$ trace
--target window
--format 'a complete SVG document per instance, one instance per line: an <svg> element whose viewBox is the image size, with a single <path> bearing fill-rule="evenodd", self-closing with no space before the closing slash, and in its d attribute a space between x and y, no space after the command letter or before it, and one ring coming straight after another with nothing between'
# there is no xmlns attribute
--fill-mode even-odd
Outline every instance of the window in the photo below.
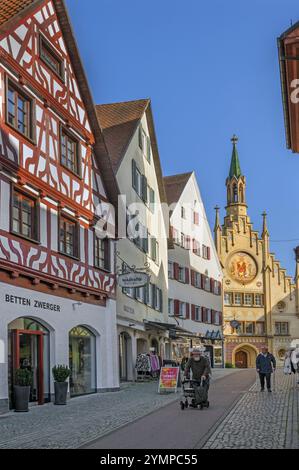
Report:
<svg viewBox="0 0 299 470"><path fill-rule="evenodd" d="M157 264L158 262L158 258L159 246L157 241L155 237L151 237L151 257Z"/></svg>
<svg viewBox="0 0 299 470"><path fill-rule="evenodd" d="M186 244L186 238L184 234L182 232L181 234L181 247L184 248L185 248Z"/></svg>
<svg viewBox="0 0 299 470"><path fill-rule="evenodd" d="M174 315L174 300L172 299L168 299L168 311L169 315Z"/></svg>
<svg viewBox="0 0 299 470"><path fill-rule="evenodd" d="M143 152L144 155L150 164L151 158L151 145L150 140L143 128L141 125L139 128L139 147Z"/></svg>
<svg viewBox="0 0 299 470"><path fill-rule="evenodd" d="M33 112L33 100L30 98L21 90L10 81L8 80L7 84L6 105L7 110L6 115L7 123L19 132L28 138L32 140L34 139Z"/></svg>
<svg viewBox="0 0 299 470"><path fill-rule="evenodd" d="M199 256L200 256L200 243L194 239L193 240L193 253Z"/></svg>
<svg viewBox="0 0 299 470"><path fill-rule="evenodd" d="M210 258L210 248L204 245L202 245L202 257L205 259L209 260Z"/></svg>
<svg viewBox="0 0 299 470"><path fill-rule="evenodd" d="M244 305L248 306L252 306L252 294L244 294Z"/></svg>
<svg viewBox="0 0 299 470"><path fill-rule="evenodd" d="M184 302L180 302L179 305L179 316L183 318L186 318L186 303Z"/></svg>
<svg viewBox="0 0 299 470"><path fill-rule="evenodd" d="M204 290L210 292L211 289L210 278L206 276L204 276Z"/></svg>
<svg viewBox="0 0 299 470"><path fill-rule="evenodd" d="M259 294L255 294L255 306L263 306L263 295Z"/></svg>
<svg viewBox="0 0 299 470"><path fill-rule="evenodd" d="M265 331L265 323L263 322L256 322L255 329L256 327L256 335L264 335Z"/></svg>
<svg viewBox="0 0 299 470"><path fill-rule="evenodd" d="M245 322L245 334L249 335L253 335L254 333L254 322Z"/></svg>
<svg viewBox="0 0 299 470"><path fill-rule="evenodd" d="M110 270L110 252L109 241L106 237L106 239L100 239L99 237L95 236L95 266L101 269L108 270L106 271Z"/></svg>
<svg viewBox="0 0 299 470"><path fill-rule="evenodd" d="M13 191L12 216L12 230L13 232L33 240L37 240L37 206L35 200L17 191Z"/></svg>
<svg viewBox="0 0 299 470"><path fill-rule="evenodd" d="M195 321L202 322L202 310L200 306L195 306Z"/></svg>
<svg viewBox="0 0 299 470"><path fill-rule="evenodd" d="M168 262L168 278L170 279L174 279L174 263L172 262Z"/></svg>
<svg viewBox="0 0 299 470"><path fill-rule="evenodd" d="M286 322L275 322L275 334L278 335L288 335L289 333L289 324Z"/></svg>
<svg viewBox="0 0 299 470"><path fill-rule="evenodd" d="M234 304L240 306L242 303L242 294L238 293L235 293L234 296Z"/></svg>
<svg viewBox="0 0 299 470"><path fill-rule="evenodd" d="M224 293L224 304L227 305L227 306L232 304L232 294L230 293Z"/></svg>
<svg viewBox="0 0 299 470"><path fill-rule="evenodd" d="M193 221L194 225L199 225L199 213L198 213L194 211L193 214Z"/></svg>
<svg viewBox="0 0 299 470"><path fill-rule="evenodd" d="M135 294L135 289L133 288L123 288L123 293L132 298L134 298Z"/></svg>
<svg viewBox="0 0 299 470"><path fill-rule="evenodd" d="M196 272L194 275L194 281L195 287L200 288L201 288L201 274Z"/></svg>
<svg viewBox="0 0 299 470"><path fill-rule="evenodd" d="M185 282L186 275L186 271L184 267L179 266L179 279L177 279L181 282Z"/></svg>
<svg viewBox="0 0 299 470"><path fill-rule="evenodd" d="M186 219L186 212L184 207L182 205L181 210L181 218Z"/></svg>
<svg viewBox="0 0 299 470"><path fill-rule="evenodd" d="M52 47L44 37L40 36L40 57L45 64L57 75L62 79L63 79L64 75L63 62L62 60Z"/></svg>
<svg viewBox="0 0 299 470"><path fill-rule="evenodd" d="M79 146L77 141L62 129L61 132L61 164L67 168L75 174L79 174L79 167L78 150Z"/></svg>
<svg viewBox="0 0 299 470"><path fill-rule="evenodd" d="M149 193L149 203L150 203L149 207L152 212L154 212L155 204L155 194L154 190L150 187L148 187Z"/></svg>
<svg viewBox="0 0 299 470"><path fill-rule="evenodd" d="M212 314L211 309L206 309L206 323L207 323L211 324L212 322Z"/></svg>
<svg viewBox="0 0 299 470"><path fill-rule="evenodd" d="M143 201L146 205L148 201L148 189L147 178L143 175L141 173L137 167L135 160L132 160L132 186L138 195Z"/></svg>
<svg viewBox="0 0 299 470"><path fill-rule="evenodd" d="M61 253L78 258L79 252L78 241L78 223L62 216L60 216L59 235L59 249Z"/></svg>

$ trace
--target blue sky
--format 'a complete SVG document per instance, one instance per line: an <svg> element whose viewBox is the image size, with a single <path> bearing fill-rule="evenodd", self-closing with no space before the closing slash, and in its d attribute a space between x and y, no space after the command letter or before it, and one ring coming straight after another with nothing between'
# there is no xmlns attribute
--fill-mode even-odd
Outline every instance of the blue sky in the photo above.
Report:
<svg viewBox="0 0 299 470"><path fill-rule="evenodd" d="M195 170L211 225L214 221L214 205L220 205L224 214L226 192L224 184L228 173L231 154L231 137L234 132L240 137L238 147L242 170L247 179L247 200L250 216L256 230L261 230L263 209L267 211L272 250L292 276L295 268L293 248L299 244L298 195L299 157L286 149L285 140L276 38L293 23L299 20L299 0L164 0L66 0L95 102L104 103L151 97L161 160L165 175Z"/></svg>

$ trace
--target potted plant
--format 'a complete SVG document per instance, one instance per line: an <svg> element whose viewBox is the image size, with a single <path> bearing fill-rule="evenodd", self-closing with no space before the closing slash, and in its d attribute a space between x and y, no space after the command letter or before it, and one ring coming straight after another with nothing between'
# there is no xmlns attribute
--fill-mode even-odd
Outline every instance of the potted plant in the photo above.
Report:
<svg viewBox="0 0 299 470"><path fill-rule="evenodd" d="M55 401L54 404L57 405L66 405L68 385L67 379L68 379L71 373L71 371L68 366L64 365L57 365L52 368L52 372L54 380L55 397Z"/></svg>
<svg viewBox="0 0 299 470"><path fill-rule="evenodd" d="M32 371L25 369L15 369L14 380L14 394L15 412L29 412L29 406L30 390L33 380Z"/></svg>

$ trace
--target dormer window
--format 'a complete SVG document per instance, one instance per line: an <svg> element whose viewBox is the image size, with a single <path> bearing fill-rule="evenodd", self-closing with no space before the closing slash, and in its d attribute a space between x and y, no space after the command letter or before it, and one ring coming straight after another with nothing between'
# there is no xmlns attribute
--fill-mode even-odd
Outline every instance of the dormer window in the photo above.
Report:
<svg viewBox="0 0 299 470"><path fill-rule="evenodd" d="M47 40L42 36L40 36L40 57L43 62L57 75L63 80L64 78L64 71L63 62L62 60Z"/></svg>

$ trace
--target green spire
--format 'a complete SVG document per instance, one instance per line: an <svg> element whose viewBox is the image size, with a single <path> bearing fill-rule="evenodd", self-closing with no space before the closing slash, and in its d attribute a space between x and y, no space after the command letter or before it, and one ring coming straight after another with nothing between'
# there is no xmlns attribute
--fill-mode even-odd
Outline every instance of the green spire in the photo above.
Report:
<svg viewBox="0 0 299 470"><path fill-rule="evenodd" d="M229 178L233 178L234 175L237 179L238 178L242 175L238 154L238 153L236 145L238 141L238 139L236 135L233 135L232 139L231 139L233 146L232 156L230 170L229 174Z"/></svg>

